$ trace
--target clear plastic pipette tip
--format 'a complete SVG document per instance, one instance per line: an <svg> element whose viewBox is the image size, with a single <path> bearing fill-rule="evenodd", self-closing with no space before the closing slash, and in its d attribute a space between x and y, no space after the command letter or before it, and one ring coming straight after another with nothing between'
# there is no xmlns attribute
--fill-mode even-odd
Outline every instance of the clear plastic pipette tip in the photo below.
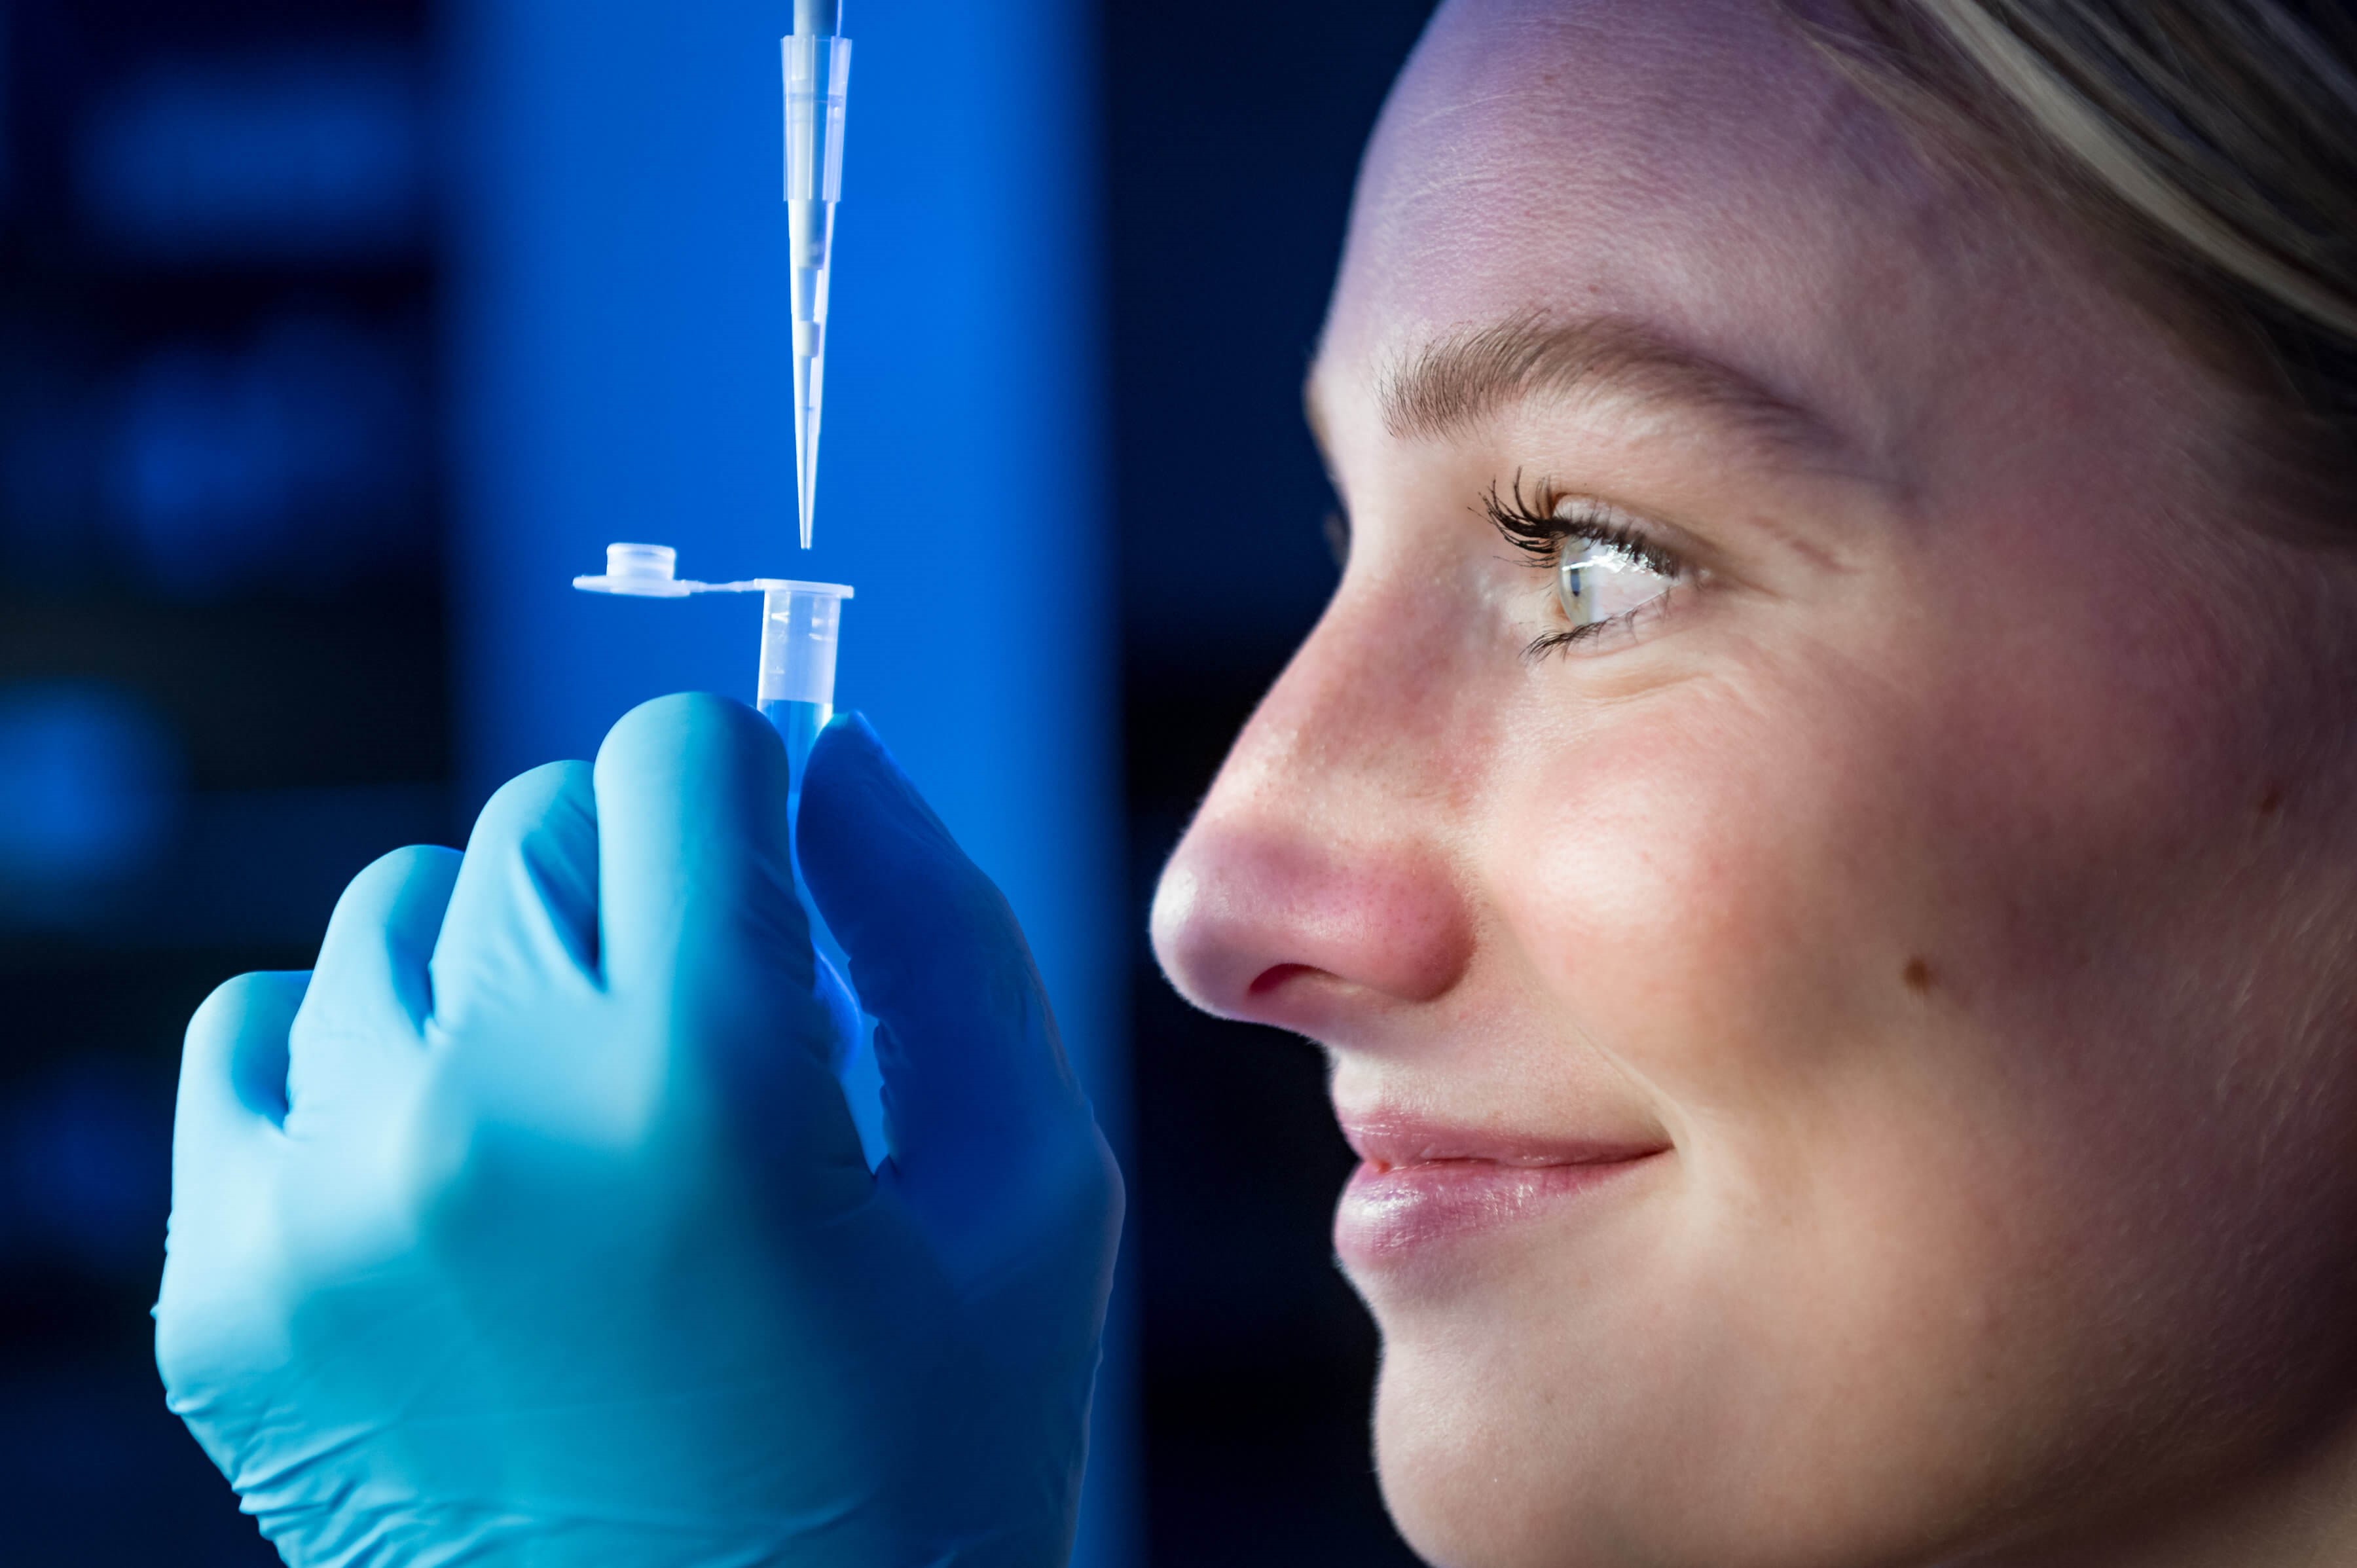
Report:
<svg viewBox="0 0 2357 1568"><path fill-rule="evenodd" d="M796 473L800 546L805 550L812 548L823 366L823 352L804 353L798 348L794 357ZM823 274L815 285L822 295L826 285Z"/></svg>
<svg viewBox="0 0 2357 1568"><path fill-rule="evenodd" d="M785 190L790 231L794 376L795 465L800 545L808 550L813 542L834 215L838 197L851 43L841 36L841 0L796 0L794 32L782 42L785 96Z"/></svg>

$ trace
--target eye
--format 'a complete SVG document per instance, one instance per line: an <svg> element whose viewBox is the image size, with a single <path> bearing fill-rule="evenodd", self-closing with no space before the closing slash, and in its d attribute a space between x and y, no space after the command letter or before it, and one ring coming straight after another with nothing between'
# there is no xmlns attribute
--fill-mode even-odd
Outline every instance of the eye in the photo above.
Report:
<svg viewBox="0 0 2357 1568"><path fill-rule="evenodd" d="M1594 498L1558 495L1544 484L1526 497L1518 473L1508 496L1492 485L1482 509L1511 544L1553 578L1555 606L1567 626L1535 639L1526 651L1534 654L1590 638L1609 627L1632 623L1641 614L1658 613L1665 595L1695 574L1678 556L1649 534L1639 521Z"/></svg>
<svg viewBox="0 0 2357 1568"><path fill-rule="evenodd" d="M1624 544L1607 539L1574 536L1559 541L1554 575L1557 604L1574 630L1595 627L1631 614L1668 591L1674 579Z"/></svg>

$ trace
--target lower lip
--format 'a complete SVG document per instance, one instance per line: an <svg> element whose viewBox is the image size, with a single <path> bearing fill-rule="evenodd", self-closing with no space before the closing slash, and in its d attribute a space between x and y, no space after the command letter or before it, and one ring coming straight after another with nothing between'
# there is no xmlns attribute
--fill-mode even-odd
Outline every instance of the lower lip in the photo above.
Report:
<svg viewBox="0 0 2357 1568"><path fill-rule="evenodd" d="M1381 1169L1362 1163L1346 1186L1335 1217L1333 1241L1343 1263L1354 1267L1380 1267L1455 1238L1506 1228L1554 1212L1566 1204L1598 1201L1657 1158L1653 1154L1626 1159L1577 1164L1512 1165L1480 1160L1445 1161Z"/></svg>

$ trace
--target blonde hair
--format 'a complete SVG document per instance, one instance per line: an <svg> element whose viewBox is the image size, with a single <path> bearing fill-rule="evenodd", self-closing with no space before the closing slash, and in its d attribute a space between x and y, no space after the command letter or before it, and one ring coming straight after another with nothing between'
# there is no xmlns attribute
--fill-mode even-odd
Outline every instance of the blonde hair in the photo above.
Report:
<svg viewBox="0 0 2357 1568"><path fill-rule="evenodd" d="M1864 32L1810 28L1904 112L1998 161L2040 196L2154 284L2165 323L2229 366L2259 401L2252 435L2304 519L2357 534L2357 6L2328 0L1849 0Z"/></svg>

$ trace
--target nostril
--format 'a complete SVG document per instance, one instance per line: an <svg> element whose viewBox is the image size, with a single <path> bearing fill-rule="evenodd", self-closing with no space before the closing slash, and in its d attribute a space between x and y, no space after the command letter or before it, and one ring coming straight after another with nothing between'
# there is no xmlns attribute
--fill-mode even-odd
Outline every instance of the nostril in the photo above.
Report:
<svg viewBox="0 0 2357 1568"><path fill-rule="evenodd" d="M1249 998L1258 999L1271 996L1292 980L1319 972L1312 966L1297 963L1283 963L1269 967L1250 983L1246 993Z"/></svg>

